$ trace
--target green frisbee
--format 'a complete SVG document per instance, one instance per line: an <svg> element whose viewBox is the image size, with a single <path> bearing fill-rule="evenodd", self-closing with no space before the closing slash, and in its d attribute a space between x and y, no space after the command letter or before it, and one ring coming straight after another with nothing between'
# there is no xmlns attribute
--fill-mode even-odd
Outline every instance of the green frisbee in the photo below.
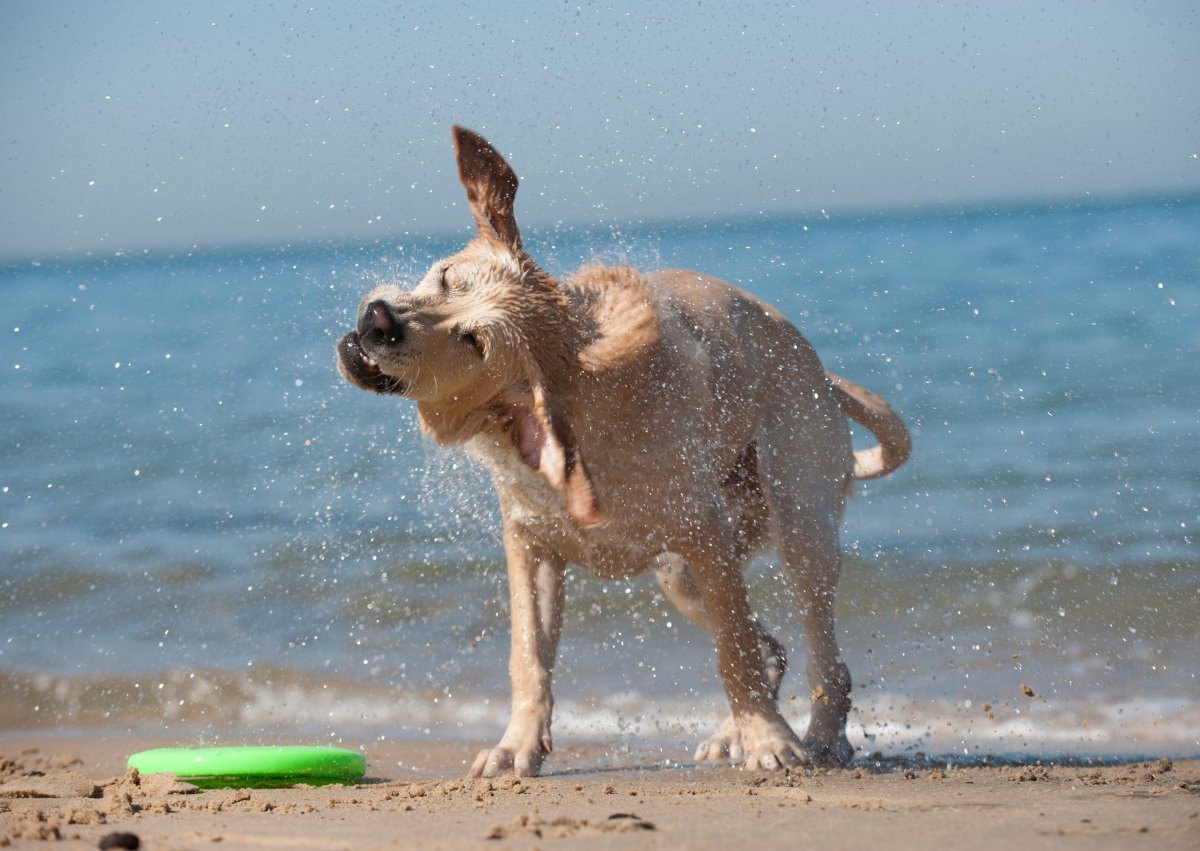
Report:
<svg viewBox="0 0 1200 851"><path fill-rule="evenodd" d="M252 787L277 787L303 783L311 785L347 784L359 779L365 774L366 760L361 753L337 748L300 746L244 746L207 748L159 748L136 753L129 757L127 765L143 774L170 773L191 784L207 788Z"/></svg>

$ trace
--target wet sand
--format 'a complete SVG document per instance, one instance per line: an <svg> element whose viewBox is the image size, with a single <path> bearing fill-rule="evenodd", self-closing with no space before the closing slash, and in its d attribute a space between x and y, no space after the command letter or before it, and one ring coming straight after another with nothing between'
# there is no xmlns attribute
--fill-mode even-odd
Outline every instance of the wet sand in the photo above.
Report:
<svg viewBox="0 0 1200 851"><path fill-rule="evenodd" d="M367 747L368 779L354 786L199 791L166 775L135 776L123 768L128 753L165 744L150 737L88 737L72 734L0 734L0 847L97 848L102 838L116 832L135 833L144 849L257 848L384 849L550 848L657 849L932 847L1015 848L1200 848L1200 760L1158 759L1091 764L1077 758L1069 764L1018 763L950 765L935 759L863 761L847 769L770 774L690 765L665 767L637 754L618 756L576 744L553 756L545 778L468 781L460 778L474 747L464 743L375 743Z"/></svg>

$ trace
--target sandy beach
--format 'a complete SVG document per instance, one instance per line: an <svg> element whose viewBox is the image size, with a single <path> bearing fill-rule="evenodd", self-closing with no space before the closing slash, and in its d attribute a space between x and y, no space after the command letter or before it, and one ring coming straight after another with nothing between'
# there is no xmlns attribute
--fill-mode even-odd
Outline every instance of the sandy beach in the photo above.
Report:
<svg viewBox="0 0 1200 851"><path fill-rule="evenodd" d="M255 848L385 849L550 848L805 848L926 847L1023 848L1196 848L1200 840L1200 760L1127 760L1108 762L957 764L945 759L861 760L849 769L764 773L689 765L665 767L635 753L618 756L577 744L553 755L545 778L465 781L463 763L475 748L469 743L377 743L367 747L368 778L356 786L199 790L168 775L137 776L123 768L129 753L167 743L141 737L85 737L32 732L0 736L0 847L96 848L111 833L134 833L144 849Z"/></svg>

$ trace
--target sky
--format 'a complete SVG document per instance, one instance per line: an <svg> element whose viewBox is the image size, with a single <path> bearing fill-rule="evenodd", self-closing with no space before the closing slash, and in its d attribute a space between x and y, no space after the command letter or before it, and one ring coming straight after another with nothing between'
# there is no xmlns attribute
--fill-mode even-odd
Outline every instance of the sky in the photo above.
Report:
<svg viewBox="0 0 1200 851"><path fill-rule="evenodd" d="M1200 4L1192 2L738 2L456 2L85 2L0 0L0 259L28 259L346 238L385 239L471 227L452 159L448 128L458 122L485 134L510 161L521 179L517 218L527 228L742 216L930 209L1014 201L1200 192Z"/></svg>

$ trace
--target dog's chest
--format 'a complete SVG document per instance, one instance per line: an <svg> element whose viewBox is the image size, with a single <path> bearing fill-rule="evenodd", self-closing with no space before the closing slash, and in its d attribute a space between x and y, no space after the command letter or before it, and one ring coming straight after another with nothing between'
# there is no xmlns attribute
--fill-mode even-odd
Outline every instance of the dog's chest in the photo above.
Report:
<svg viewBox="0 0 1200 851"><path fill-rule="evenodd" d="M644 539L644 533L632 530L620 517L600 526L581 531L568 517L561 492L552 487L540 474L528 467L509 446L489 435L480 435L467 442L466 448L489 471L508 520L525 526L553 545L566 560L575 563L604 578L622 578L641 572L652 560L651 553L662 548Z"/></svg>
<svg viewBox="0 0 1200 851"><path fill-rule="evenodd" d="M466 447L471 454L483 464L490 474L497 490L504 498L512 503L506 510L521 512L512 519L526 519L530 516L567 519L561 493L552 487L541 475L526 464L503 437L482 433L467 442Z"/></svg>

